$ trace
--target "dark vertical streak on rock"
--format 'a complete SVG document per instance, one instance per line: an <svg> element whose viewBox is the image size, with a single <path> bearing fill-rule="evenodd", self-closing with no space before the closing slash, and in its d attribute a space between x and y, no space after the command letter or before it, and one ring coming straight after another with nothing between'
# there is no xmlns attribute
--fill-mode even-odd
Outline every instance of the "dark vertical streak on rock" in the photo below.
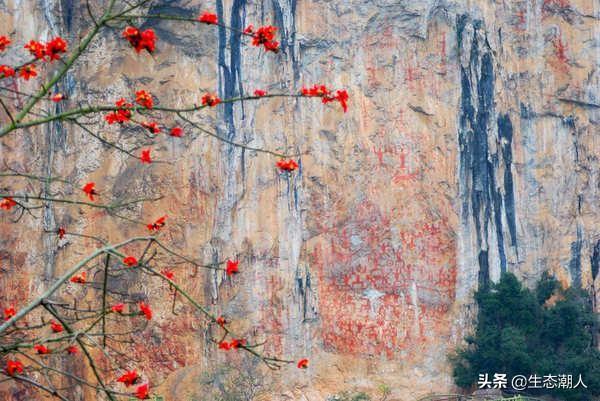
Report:
<svg viewBox="0 0 600 401"><path fill-rule="evenodd" d="M598 240L594 246L592 251L591 258L591 265L592 279L594 282L598 275L600 268L600 240Z"/></svg>
<svg viewBox="0 0 600 401"><path fill-rule="evenodd" d="M282 52L291 58L294 77L294 81L298 82L300 75L299 63L298 62L297 55L294 48L296 41L296 16L297 0L274 0L272 1L275 19L275 24L280 30L281 40L280 47ZM286 24L284 16L284 10L280 1L286 1L290 11L289 10L290 23Z"/></svg>
<svg viewBox="0 0 600 401"><path fill-rule="evenodd" d="M510 237L510 246L517 247L516 233L514 189L512 174L512 142L513 130L510 118L506 115L497 118L494 106L494 91L495 79L494 62L482 21L470 19L469 15L459 15L457 19L457 39L460 58L461 96L459 116L459 174L463 224L474 230L477 248L476 253L479 266L479 286L484 287L489 284L491 263L497 263L491 259L490 246L497 244L498 263L501 273L507 270L507 262L505 236L505 224ZM501 144L499 153L488 146L491 141Z"/></svg>
<svg viewBox="0 0 600 401"><path fill-rule="evenodd" d="M572 285L577 288L581 288L582 283L581 270L581 255L583 240L583 235L581 227L578 226L577 231L577 240L571 243L571 259L569 263L569 270L571 275Z"/></svg>

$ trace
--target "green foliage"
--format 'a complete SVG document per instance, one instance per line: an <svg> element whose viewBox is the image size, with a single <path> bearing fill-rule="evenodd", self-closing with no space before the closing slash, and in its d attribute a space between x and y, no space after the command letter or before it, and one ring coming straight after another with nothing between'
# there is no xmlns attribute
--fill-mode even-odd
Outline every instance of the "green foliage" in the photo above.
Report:
<svg viewBox="0 0 600 401"><path fill-rule="evenodd" d="M371 399L366 393L362 392L354 392L344 391L344 392L328 397L326 401L370 401Z"/></svg>
<svg viewBox="0 0 600 401"><path fill-rule="evenodd" d="M516 375L528 376L535 374L541 377L545 375L571 374L575 385L580 373L587 387L556 389L526 389L533 395L547 394L569 401L589 401L594 397L600 396L600 352L594 344L593 333L597 328L598 317L592 312L590 296L583 291L572 288L563 290L555 279L545 273L534 290L524 287L512 273L505 273L498 282L477 292L475 298L478 305L477 327L474 335L466 338L467 346L450 356L455 383L462 388L472 388L476 385L479 375L487 373L491 379L495 373L506 373L510 388L510 379ZM555 303L547 302L553 295L557 295Z"/></svg>

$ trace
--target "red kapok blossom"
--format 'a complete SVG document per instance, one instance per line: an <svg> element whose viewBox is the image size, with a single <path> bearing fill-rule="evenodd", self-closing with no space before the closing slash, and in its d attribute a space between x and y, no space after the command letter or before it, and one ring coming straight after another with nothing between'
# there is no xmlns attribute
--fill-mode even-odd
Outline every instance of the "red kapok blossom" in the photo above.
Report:
<svg viewBox="0 0 600 401"><path fill-rule="evenodd" d="M6 65L0 65L0 78L4 78L14 76L15 74L15 70L12 68Z"/></svg>
<svg viewBox="0 0 600 401"><path fill-rule="evenodd" d="M231 348L230 344L229 343L225 341L221 341L219 344L219 349L226 350L230 350Z"/></svg>
<svg viewBox="0 0 600 401"><path fill-rule="evenodd" d="M153 100L152 95L148 92L144 90L141 90L136 92L136 102L142 106L149 109L152 109L153 105Z"/></svg>
<svg viewBox="0 0 600 401"><path fill-rule="evenodd" d="M119 303L117 304L116 304L111 307L111 311L117 313L123 313L124 309L124 305L123 303Z"/></svg>
<svg viewBox="0 0 600 401"><path fill-rule="evenodd" d="M11 208L17 205L17 204L12 197L5 197L7 198L3 198L1 202L0 200L0 209L7 210L7 211L11 209L13 209Z"/></svg>
<svg viewBox="0 0 600 401"><path fill-rule="evenodd" d="M312 86L314 87L309 88L303 87L301 90L301 94L304 96L311 96L320 97L327 96L330 92L328 88L324 85L320 85L316 84Z"/></svg>
<svg viewBox="0 0 600 401"><path fill-rule="evenodd" d="M76 345L72 345L67 347L67 352L71 355L73 355L78 354L79 350Z"/></svg>
<svg viewBox="0 0 600 401"><path fill-rule="evenodd" d="M161 130L159 126L158 126L156 122L142 122L140 125L145 128L149 131L154 134L157 134L161 132Z"/></svg>
<svg viewBox="0 0 600 401"><path fill-rule="evenodd" d="M11 41L7 36L1 35L0 38L0 52L5 50L8 45L10 45Z"/></svg>
<svg viewBox="0 0 600 401"><path fill-rule="evenodd" d="M46 44L46 48L45 52L49 57L51 61L60 59L60 53L66 53L67 49L67 42L60 36L53 39Z"/></svg>
<svg viewBox="0 0 600 401"><path fill-rule="evenodd" d="M94 196L99 194L97 192L95 189L95 183L93 182L87 182L82 189L83 192L87 194L88 198L92 201L95 201Z"/></svg>
<svg viewBox="0 0 600 401"><path fill-rule="evenodd" d="M261 97L267 95L267 91L258 89L254 91L254 96L259 97Z"/></svg>
<svg viewBox="0 0 600 401"><path fill-rule="evenodd" d="M138 53L144 49L148 51L149 53L153 53L155 49L156 35L152 29L148 29L142 32L141 32L135 27L130 26L125 28L123 32L122 36L128 40Z"/></svg>
<svg viewBox="0 0 600 401"><path fill-rule="evenodd" d="M246 344L246 340L244 339L232 339L232 342L231 340L230 344L231 349L237 349L245 345Z"/></svg>
<svg viewBox="0 0 600 401"><path fill-rule="evenodd" d="M137 383L140 378L136 370L130 370L132 371L127 371L121 376L117 379L117 381L122 383L126 386L128 387L132 385Z"/></svg>
<svg viewBox="0 0 600 401"><path fill-rule="evenodd" d="M280 170L286 172L290 172L296 170L299 166L295 160L291 159L287 160L283 159L277 162L276 165Z"/></svg>
<svg viewBox="0 0 600 401"><path fill-rule="evenodd" d="M16 315L16 311L14 307L12 305L11 307L5 308L4 311L4 320L6 321Z"/></svg>
<svg viewBox="0 0 600 401"><path fill-rule="evenodd" d="M150 156L151 150L152 149L145 149L141 151L141 154L140 159L141 163L148 163L148 164L152 163L151 154Z"/></svg>
<svg viewBox="0 0 600 401"><path fill-rule="evenodd" d="M239 269L238 268L239 262L238 260L234 261L228 260L226 264L226 275L229 276L239 273Z"/></svg>
<svg viewBox="0 0 600 401"><path fill-rule="evenodd" d="M327 95L326 95L322 97L322 101L324 104L335 101L338 101L341 105L345 113L346 112L347 112L348 107L347 106L347 102L349 98L348 94L346 90L337 90L335 96Z"/></svg>
<svg viewBox="0 0 600 401"><path fill-rule="evenodd" d="M51 328L54 333L59 333L63 331L64 329L63 327L60 323L53 320L50 321Z"/></svg>
<svg viewBox="0 0 600 401"><path fill-rule="evenodd" d="M124 264L129 267L132 267L137 265L138 263L137 259L135 257L131 256L128 256L123 259L123 264Z"/></svg>
<svg viewBox="0 0 600 401"><path fill-rule="evenodd" d="M153 315L152 316L152 311L150 305L143 302L140 302L139 305L140 313L144 315L147 320L151 320Z"/></svg>
<svg viewBox="0 0 600 401"><path fill-rule="evenodd" d="M183 135L183 129L180 127L173 127L170 131L170 136L177 137L182 137Z"/></svg>
<svg viewBox="0 0 600 401"><path fill-rule="evenodd" d="M6 366L5 371L9 376L14 376L16 372L17 373L23 373L23 365L20 361L16 360L12 360L8 359L7 362Z"/></svg>
<svg viewBox="0 0 600 401"><path fill-rule="evenodd" d="M202 98L202 105L208 105L209 107L213 107L217 105L221 102L221 100L216 94L206 93Z"/></svg>
<svg viewBox="0 0 600 401"><path fill-rule="evenodd" d="M297 366L299 368L303 369L307 369L308 367L308 363L309 363L308 359L302 359L298 361Z"/></svg>
<svg viewBox="0 0 600 401"><path fill-rule="evenodd" d="M161 274L170 280L173 280L174 278L174 272L170 270L166 269L163 269L161 272Z"/></svg>
<svg viewBox="0 0 600 401"><path fill-rule="evenodd" d="M33 348L36 350L38 354L47 354L51 353L50 349L49 349L45 346L40 344L36 344Z"/></svg>
<svg viewBox="0 0 600 401"><path fill-rule="evenodd" d="M86 282L86 272L82 272L81 274L75 275L72 278L71 276L70 282L76 283L79 284L85 284Z"/></svg>
<svg viewBox="0 0 600 401"><path fill-rule="evenodd" d="M257 46L264 45L266 51L272 51L277 53L279 49L279 42L272 40L275 38L275 34L277 30L277 27L271 26L262 26L256 30L253 34L253 38L252 45Z"/></svg>
<svg viewBox="0 0 600 401"><path fill-rule="evenodd" d="M66 233L66 232L65 228L61 227L59 227L57 231L57 233L59 237L59 239L63 239Z"/></svg>
<svg viewBox="0 0 600 401"><path fill-rule="evenodd" d="M57 94L51 96L50 98L53 102L57 103L65 99L66 99L66 97L65 95L61 93L57 93Z"/></svg>
<svg viewBox="0 0 600 401"><path fill-rule="evenodd" d="M167 216L165 215L156 220L156 221L147 225L147 228L151 231L158 231L163 227L166 225L166 220Z"/></svg>
<svg viewBox="0 0 600 401"><path fill-rule="evenodd" d="M216 322L218 325L223 327L227 323L226 319L222 316L219 316L216 320Z"/></svg>
<svg viewBox="0 0 600 401"><path fill-rule="evenodd" d="M26 80L27 81L32 77L38 76L37 75L37 73L35 65L31 64L29 64L19 69L19 76Z"/></svg>
<svg viewBox="0 0 600 401"><path fill-rule="evenodd" d="M27 49L28 49L30 53L38 59L45 59L46 53L46 46L44 43L32 40L23 47Z"/></svg>
<svg viewBox="0 0 600 401"><path fill-rule="evenodd" d="M146 383L137 387L135 395L137 399L149 399L149 387L147 383Z"/></svg>
<svg viewBox="0 0 600 401"><path fill-rule="evenodd" d="M213 13L205 12L197 18L198 21L203 23L210 24L218 24L218 16Z"/></svg>
<svg viewBox="0 0 600 401"><path fill-rule="evenodd" d="M245 34L249 34L248 35L253 33L254 31L254 26L251 24L250 24L244 29L243 33Z"/></svg>

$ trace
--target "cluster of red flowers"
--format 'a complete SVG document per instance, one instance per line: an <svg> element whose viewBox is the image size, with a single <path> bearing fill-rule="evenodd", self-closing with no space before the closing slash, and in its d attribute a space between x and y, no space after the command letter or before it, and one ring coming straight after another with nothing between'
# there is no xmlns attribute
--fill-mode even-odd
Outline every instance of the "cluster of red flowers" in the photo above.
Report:
<svg viewBox="0 0 600 401"><path fill-rule="evenodd" d="M180 127L173 127L170 131L170 136L177 137L182 137L183 135L183 129Z"/></svg>
<svg viewBox="0 0 600 401"><path fill-rule="evenodd" d="M109 125L116 123L120 123L121 124L131 119L132 113L130 109L133 108L133 104L128 102L123 98L121 98L115 102L115 106L119 109L106 115L105 118Z"/></svg>
<svg viewBox="0 0 600 401"><path fill-rule="evenodd" d="M258 89L254 91L254 96L259 97L265 96L267 95L267 91Z"/></svg>
<svg viewBox="0 0 600 401"><path fill-rule="evenodd" d="M135 369L130 371L127 371L121 376L116 381L123 383L127 387L134 385L139 382L141 378ZM139 399L145 399L149 398L149 385L147 383L137 386L135 396Z"/></svg>
<svg viewBox="0 0 600 401"><path fill-rule="evenodd" d="M227 323L226 319L222 316L220 316L216 319L216 323L220 326L222 327Z"/></svg>
<svg viewBox="0 0 600 401"><path fill-rule="evenodd" d="M7 210L7 211L11 209L13 209L11 208L17 205L17 204L12 197L5 197L7 198L3 198L0 202L0 209Z"/></svg>
<svg viewBox="0 0 600 401"><path fill-rule="evenodd" d="M201 102L202 100L202 105L206 106L207 104L209 107L213 107L217 105L221 102L221 99L215 94L207 93L202 97Z"/></svg>
<svg viewBox="0 0 600 401"><path fill-rule="evenodd" d="M155 222L151 223L148 224L147 227L149 231L158 231L166 225L166 220L167 216L165 215L156 220Z"/></svg>
<svg viewBox="0 0 600 401"><path fill-rule="evenodd" d="M298 163L295 160L291 159L288 160L282 159L276 163L276 166L282 171L287 172L291 172L295 170L299 167Z"/></svg>
<svg viewBox="0 0 600 401"><path fill-rule="evenodd" d="M9 376L13 376L17 373L23 373L24 366L23 365L20 361L16 360L12 360L8 359L7 362L6 366L5 371Z"/></svg>
<svg viewBox="0 0 600 401"><path fill-rule="evenodd" d="M266 51L271 51L275 53L279 52L279 42L274 40L277 27L271 26L269 25L260 27L254 31L254 26L250 25L244 30L244 34L251 35L253 39L251 43L255 46L259 46L263 45Z"/></svg>
<svg viewBox="0 0 600 401"><path fill-rule="evenodd" d="M4 320L7 321L14 316L15 316L16 312L15 308L12 306L9 307L4 309Z"/></svg>
<svg viewBox="0 0 600 401"><path fill-rule="evenodd" d="M41 42L32 40L24 46L35 57L40 60L45 60L47 59L51 62L60 59L60 54L67 52L67 42L63 38L59 36L54 38L50 41L46 43Z"/></svg>
<svg viewBox="0 0 600 401"><path fill-rule="evenodd" d="M238 268L239 262L238 260L234 261L228 260L226 264L226 270L225 268L226 274L227 276L231 276L231 275L239 273L239 269Z"/></svg>
<svg viewBox="0 0 600 401"><path fill-rule="evenodd" d="M142 106L146 108L151 109L153 108L153 100L152 95L148 92L144 90L141 90L136 92L136 102Z"/></svg>
<svg viewBox="0 0 600 401"><path fill-rule="evenodd" d="M88 197L92 202L95 200L94 196L98 195L98 193L95 189L95 183L93 182L89 182L87 183L86 183L82 189L82 190Z"/></svg>
<svg viewBox="0 0 600 401"><path fill-rule="evenodd" d="M324 85L315 85L311 88L302 87L301 92L302 96L311 97L321 97L324 104L335 101L339 102L345 112L347 112L348 107L347 104L349 98L348 94L346 90L337 90L335 94Z"/></svg>
<svg viewBox="0 0 600 401"><path fill-rule="evenodd" d="M7 36L1 35L0 36L0 52L4 51L12 42Z"/></svg>
<svg viewBox="0 0 600 401"><path fill-rule="evenodd" d="M60 323L53 320L50 321L51 328L54 333L58 333L63 332L64 328L63 327Z"/></svg>
<svg viewBox="0 0 600 401"><path fill-rule="evenodd" d="M140 158L140 162L149 164L152 163L151 154L150 156L151 149L143 149L141 152Z"/></svg>
<svg viewBox="0 0 600 401"><path fill-rule="evenodd" d="M211 24L218 24L218 18L216 14L207 12L205 12L197 18L198 21L202 23Z"/></svg>
<svg viewBox="0 0 600 401"><path fill-rule="evenodd" d="M156 37L154 30L150 29L147 29L142 32L136 28L131 26L127 26L123 32L122 35L134 48L138 53L143 50L147 50L149 53L153 53L155 49Z"/></svg>
<svg viewBox="0 0 600 401"><path fill-rule="evenodd" d="M10 77L15 75L15 73L14 69L6 65L0 65L0 78L5 78Z"/></svg>
<svg viewBox="0 0 600 401"><path fill-rule="evenodd" d="M70 282L72 282L78 284L85 284L86 282L86 273L85 271L81 273L73 276L72 278L71 276Z"/></svg>
<svg viewBox="0 0 600 401"><path fill-rule="evenodd" d="M111 311L117 313L123 313L124 309L124 305L123 303L119 303L117 304L116 304L111 307Z"/></svg>
<svg viewBox="0 0 600 401"><path fill-rule="evenodd" d="M161 132L161 129L156 122L142 122L140 125L146 129L153 134L157 134Z"/></svg>
<svg viewBox="0 0 600 401"><path fill-rule="evenodd" d="M134 257L132 256L128 256L123 259L123 264L129 267L133 267L137 265L138 264L138 260Z"/></svg>
<svg viewBox="0 0 600 401"><path fill-rule="evenodd" d="M225 341L221 341L219 344L219 349L228 350L233 349L237 349L241 347L246 345L246 340L244 339L233 339L229 342Z"/></svg>
<svg viewBox="0 0 600 401"><path fill-rule="evenodd" d="M151 320L153 315L152 312L150 305L143 302L140 302L139 304L140 314L143 314L147 320Z"/></svg>
<svg viewBox="0 0 600 401"><path fill-rule="evenodd" d="M33 348L35 349L38 354L43 355L52 353L51 352L51 350L45 346L40 344L36 344Z"/></svg>

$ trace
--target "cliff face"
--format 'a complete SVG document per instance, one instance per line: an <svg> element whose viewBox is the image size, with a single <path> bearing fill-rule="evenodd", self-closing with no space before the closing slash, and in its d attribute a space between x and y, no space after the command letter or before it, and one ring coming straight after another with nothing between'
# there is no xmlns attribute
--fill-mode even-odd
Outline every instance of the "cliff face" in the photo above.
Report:
<svg viewBox="0 0 600 401"><path fill-rule="evenodd" d="M173 218L166 238L207 263L243 253L243 273L232 282L217 274L203 272L188 278L196 296L231 317L238 331L266 341L265 350L281 355L311 358L311 369L301 372L291 367L278 372L264 371L246 356L218 355L201 327L191 316L170 317L171 299L162 300L157 325L148 329L146 343L136 351L159 371L153 378L168 399L199 400L215 387L226 390L237 377L246 398L321 400L332 394L355 389L376 395L381 383L391 387L391 399L407 400L424 393L453 390L446 356L468 331L473 311L472 291L510 270L531 284L545 270L553 273L565 284L597 289L600 258L600 69L600 5L584 0L480 1L353 1L237 0L205 3L156 0L152 11L174 14L213 10L231 27L268 23L278 26L283 52L267 55L221 29L153 20L142 24L156 30L159 40L155 56L136 55L121 42L118 29L103 34L60 87L74 100L111 102L142 87L156 94L163 104L179 106L199 101L202 92L215 89L224 99L263 88L277 93L320 82L350 91L349 113L309 100L271 100L224 105L219 111L198 116L199 121L218 126L221 136L257 147L302 153L298 174L278 175L273 157L234 147L204 136L180 141L165 140L155 151L174 164L145 167L109 149L75 126L54 126L11 134L0 149L0 157L12 166L64 176L78 183L93 179L101 185L104 196L130 197L160 192L165 199L132 211L147 220L166 213ZM33 295L91 248L94 242L61 242L41 232L61 224L83 233L100 233L115 242L137 233L125 223L87 210L54 206L44 209L40 220L25 219L16 227L6 219L0 224L3 262L20 274L0 274L3 298L15 297L25 287ZM89 27L84 4L67 0L0 1L1 34L15 32L16 41L61 34L73 42ZM149 285L129 283L135 290L151 297L160 290ZM255 379L226 370L224 365L256 370Z"/></svg>

